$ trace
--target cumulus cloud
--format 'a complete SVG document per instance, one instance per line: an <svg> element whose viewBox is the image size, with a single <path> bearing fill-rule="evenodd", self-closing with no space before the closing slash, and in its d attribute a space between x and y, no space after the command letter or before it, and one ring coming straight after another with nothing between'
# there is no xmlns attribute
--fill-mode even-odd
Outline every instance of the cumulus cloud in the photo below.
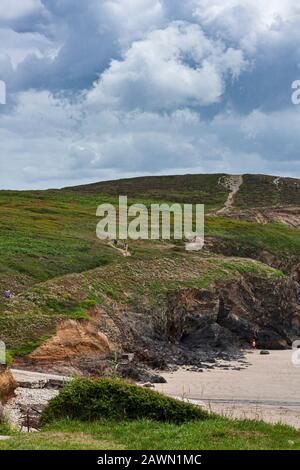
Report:
<svg viewBox="0 0 300 470"><path fill-rule="evenodd" d="M89 94L89 102L100 103L104 102L127 108L158 109L172 109L182 106L196 106L207 105L217 102L220 98L224 89L226 75L236 79L245 66L245 61L241 51L231 48L226 48L223 43L211 40L206 37L199 26L184 22L173 22L165 29L154 30L143 40L134 42L125 54L123 60L113 60L109 68L101 75L100 80Z"/></svg>
<svg viewBox="0 0 300 470"><path fill-rule="evenodd" d="M264 36L274 40L283 33L284 25L292 23L296 24L300 10L299 6L295 0L269 0L259 3L255 0L245 0L242 2L238 0L197 0L194 4L194 15L203 25L219 35L235 41L242 47L249 52L254 52L259 45L258 43Z"/></svg>
<svg viewBox="0 0 300 470"><path fill-rule="evenodd" d="M34 55L41 58L48 54L54 53L51 42L44 36L39 33L34 33L28 32L20 33L13 30L12 29L8 30L4 28L0 28L0 44L2 44L1 51L1 56L8 58L11 65L15 68L29 55Z"/></svg>
<svg viewBox="0 0 300 470"><path fill-rule="evenodd" d="M57 99L45 92L25 92L20 98L18 109L15 114L2 116L0 136L3 154L10 155L9 159L0 160L0 185L7 188L22 187L32 188L61 186L95 181L123 176L196 172L252 172L300 175L300 164L297 150L300 144L299 132L300 116L298 110L293 108L285 112L264 113L256 110L245 116L235 113L220 113L210 120L202 119L198 112L187 108L167 113L111 110L90 107L85 100L72 104Z"/></svg>
<svg viewBox="0 0 300 470"><path fill-rule="evenodd" d="M52 0L41 0L43 8L39 16L37 9L35 17L30 17L18 27L21 39L25 31L30 32L36 31L46 38L41 38L41 42L47 38L49 48L41 54L33 54L29 47L23 61L19 63L11 82L13 82L13 91L23 91L32 87L40 90L48 89L54 92L67 91L75 92L90 87L100 74L108 67L111 60L119 58L123 50L130 46L132 40L142 37L148 30L161 25L165 22L161 0L87 0L66 0L62 1ZM3 46L8 56L10 51ZM14 11L18 12L20 8L14 7Z"/></svg>

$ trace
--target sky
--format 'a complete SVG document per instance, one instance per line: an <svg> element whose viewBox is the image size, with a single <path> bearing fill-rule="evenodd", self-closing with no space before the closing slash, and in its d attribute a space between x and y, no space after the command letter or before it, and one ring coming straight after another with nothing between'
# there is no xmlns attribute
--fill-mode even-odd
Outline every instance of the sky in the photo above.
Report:
<svg viewBox="0 0 300 470"><path fill-rule="evenodd" d="M132 176L198 173L259 173L300 177L300 107L292 103L292 83L300 78L300 6L297 0L140 0L0 0L0 80L6 84L6 104L0 104L0 189L34 189L66 186Z"/></svg>

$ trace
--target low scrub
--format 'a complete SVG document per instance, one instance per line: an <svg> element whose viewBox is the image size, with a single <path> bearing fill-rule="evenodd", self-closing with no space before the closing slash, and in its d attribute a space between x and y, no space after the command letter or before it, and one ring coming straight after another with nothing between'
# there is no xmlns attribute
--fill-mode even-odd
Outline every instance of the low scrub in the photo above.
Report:
<svg viewBox="0 0 300 470"><path fill-rule="evenodd" d="M61 391L59 395L50 401L42 416L42 423L47 423L61 418L78 419L84 421L91 421L99 419L106 419L121 420L123 419L132 420L144 418L156 421L175 423L181 423L189 421L208 419L208 414L196 406L167 397L151 390L139 387L118 379L77 379L66 385Z"/></svg>

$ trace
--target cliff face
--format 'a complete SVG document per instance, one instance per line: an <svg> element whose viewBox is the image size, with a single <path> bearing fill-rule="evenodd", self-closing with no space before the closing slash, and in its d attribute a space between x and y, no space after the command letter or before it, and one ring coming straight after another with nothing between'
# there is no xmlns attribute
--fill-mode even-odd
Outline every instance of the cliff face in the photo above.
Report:
<svg viewBox="0 0 300 470"><path fill-rule="evenodd" d="M191 348L204 346L208 344L214 347L229 348L234 344L246 344L255 339L259 348L280 349L288 347L299 336L300 328L300 307L297 303L297 285L293 280L286 278L265 281L257 276L247 275L243 280L226 282L218 285L213 288L200 290L194 289L185 290L170 296L166 327L168 336L171 340L180 341Z"/></svg>
<svg viewBox="0 0 300 470"><path fill-rule="evenodd" d="M286 277L275 277L267 278L256 273L247 273L238 278L217 282L206 288L190 287L179 287L157 295L159 306L149 303L149 299L141 298L137 309L127 308L122 303L114 302L104 307L94 307L89 310L90 320L81 321L67 320L58 325L56 334L25 358L16 362L18 366L66 373L71 369L78 373L99 375L107 373L113 353L135 352L136 361L156 367L163 367L166 363L189 364L197 364L206 358L212 359L222 353L235 354L242 348L249 347L254 338L259 348L282 349L289 347L300 334L300 307L297 302L297 284L293 279Z"/></svg>
<svg viewBox="0 0 300 470"><path fill-rule="evenodd" d="M44 370L46 369L59 372L64 372L69 373L72 369L75 372L84 372L88 363L97 363L100 375L105 368L105 360L112 351L121 351L121 346L115 341L114 334L115 326L101 309L91 308L89 314L91 319L86 321L64 320L57 324L56 333L30 354L23 358L16 359L14 364L20 367ZM104 326L106 319L108 324L106 328ZM104 334L108 330L110 334ZM85 362L85 366L82 366L82 362Z"/></svg>

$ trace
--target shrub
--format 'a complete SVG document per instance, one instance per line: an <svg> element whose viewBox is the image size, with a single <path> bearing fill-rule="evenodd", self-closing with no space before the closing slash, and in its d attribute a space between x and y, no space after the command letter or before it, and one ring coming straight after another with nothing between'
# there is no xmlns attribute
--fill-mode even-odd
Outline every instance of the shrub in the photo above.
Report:
<svg viewBox="0 0 300 470"><path fill-rule="evenodd" d="M173 399L154 391L136 386L119 379L84 379L80 378L75 380L68 384L60 391L59 395L50 401L42 416L42 423L44 424L60 418L79 419L83 421L88 421L100 419L108 419L119 420L126 419L131 420L145 418L156 421L160 421L178 423L195 420L203 420L208 418L208 414L199 408L190 404Z"/></svg>

